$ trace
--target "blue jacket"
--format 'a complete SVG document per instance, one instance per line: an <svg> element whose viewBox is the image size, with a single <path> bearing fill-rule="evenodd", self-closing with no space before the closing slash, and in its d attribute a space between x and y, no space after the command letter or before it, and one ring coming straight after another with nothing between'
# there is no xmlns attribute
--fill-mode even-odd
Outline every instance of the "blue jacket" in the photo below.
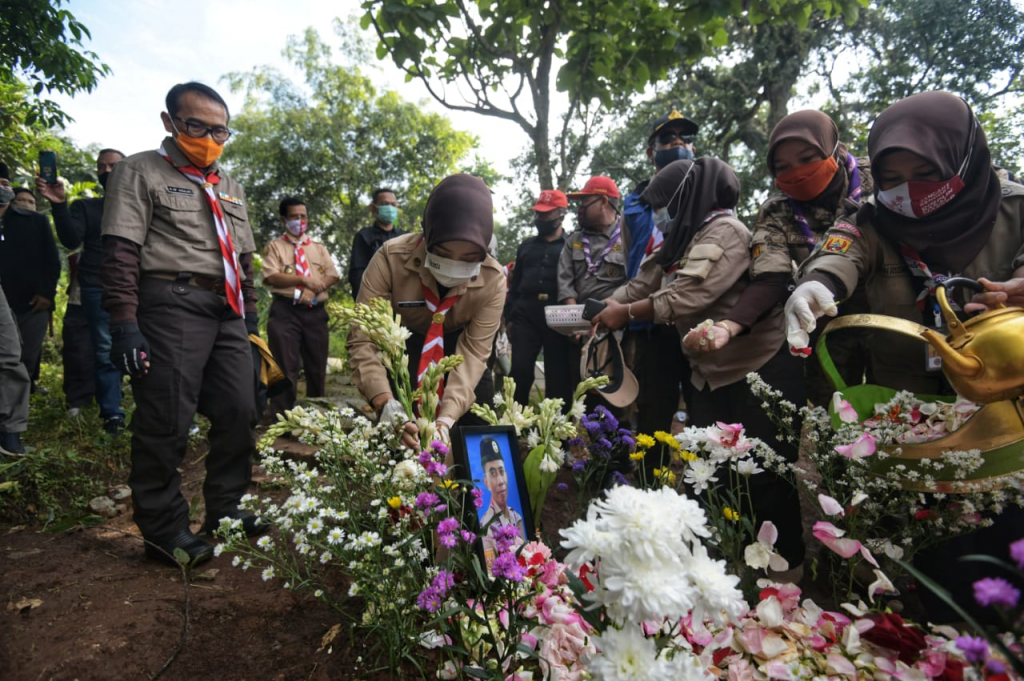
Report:
<svg viewBox="0 0 1024 681"><path fill-rule="evenodd" d="M640 202L640 196L648 184L645 180L623 199L623 217L630 235L630 249L628 254L626 273L629 280L637 275L641 262L644 258L646 249L654 229L653 211L649 205L645 205ZM647 321L630 322L629 328L635 330L651 328L654 323Z"/></svg>

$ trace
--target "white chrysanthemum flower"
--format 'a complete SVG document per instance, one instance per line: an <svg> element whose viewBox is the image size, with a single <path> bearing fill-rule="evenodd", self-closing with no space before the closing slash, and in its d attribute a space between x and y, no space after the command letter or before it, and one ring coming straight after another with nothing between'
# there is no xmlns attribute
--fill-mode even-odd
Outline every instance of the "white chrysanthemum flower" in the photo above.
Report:
<svg viewBox="0 0 1024 681"><path fill-rule="evenodd" d="M737 461L735 465L736 471L741 475L748 477L752 475L758 474L763 472L763 470L756 461L750 458Z"/></svg>
<svg viewBox="0 0 1024 681"><path fill-rule="evenodd" d="M691 486L696 494L700 494L707 490L710 483L719 481L714 475L717 470L714 464L709 461L698 458L687 462L687 469L684 477L684 481Z"/></svg>
<svg viewBox="0 0 1024 681"><path fill-rule="evenodd" d="M324 526L323 520L318 517L310 519L307 524L306 529L309 533L314 535L318 533L323 530Z"/></svg>
<svg viewBox="0 0 1024 681"><path fill-rule="evenodd" d="M262 571L262 581L269 581L275 577L275 571L274 566L269 566Z"/></svg>
<svg viewBox="0 0 1024 681"><path fill-rule="evenodd" d="M345 540L345 535L344 531L340 528L332 528L328 533L327 537L328 543L332 545L336 545L341 543Z"/></svg>
<svg viewBox="0 0 1024 681"><path fill-rule="evenodd" d="M638 625L632 625L620 630L610 627L600 635L593 638L592 642L601 652L587 657L587 669L599 681L649 680L653 681L669 678L661 675L657 659L657 652L654 640L646 638Z"/></svg>

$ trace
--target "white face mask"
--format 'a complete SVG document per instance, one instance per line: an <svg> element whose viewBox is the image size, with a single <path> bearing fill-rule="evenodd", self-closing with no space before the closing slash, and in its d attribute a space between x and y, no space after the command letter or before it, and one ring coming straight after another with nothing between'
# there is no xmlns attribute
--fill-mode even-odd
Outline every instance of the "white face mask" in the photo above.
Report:
<svg viewBox="0 0 1024 681"><path fill-rule="evenodd" d="M294 236L298 237L305 233L307 225L306 221L298 219L293 219L289 220L286 220L285 225L288 232Z"/></svg>
<svg viewBox="0 0 1024 681"><path fill-rule="evenodd" d="M439 284L448 288L453 288L462 284L479 275L481 267L481 262L465 262L446 258L427 252L425 260L425 265Z"/></svg>

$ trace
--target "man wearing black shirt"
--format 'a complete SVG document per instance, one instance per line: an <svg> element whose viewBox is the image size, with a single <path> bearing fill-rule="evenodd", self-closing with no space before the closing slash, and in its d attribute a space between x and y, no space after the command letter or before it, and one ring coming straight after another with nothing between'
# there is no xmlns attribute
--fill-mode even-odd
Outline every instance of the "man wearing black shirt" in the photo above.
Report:
<svg viewBox="0 0 1024 681"><path fill-rule="evenodd" d="M557 304L558 283L557 274L558 261L564 246L562 223L568 204L565 194L557 190L544 190L533 207L538 235L525 240L518 248L505 311L505 319L512 350L511 376L516 382L515 401L524 405L528 403L534 379L536 358L543 347L545 374L545 398L563 398L566 410L571 406L572 390L569 376L568 339L548 327L545 320L544 307Z"/></svg>
<svg viewBox="0 0 1024 681"><path fill-rule="evenodd" d="M96 396L106 432L117 437L124 429L125 415L121 407L122 387L121 373L113 364L110 357L111 337L108 312L101 307L102 289L100 271L103 255L101 235L104 201L103 197L79 199L68 208L63 184L48 184L41 178L36 179L36 188L39 194L50 201L58 237L66 248L73 250L84 244L77 270L82 309L89 325L95 360L94 372ZM124 158L124 154L114 149L103 149L97 157L97 173L100 184L104 186L114 166Z"/></svg>
<svg viewBox="0 0 1024 681"><path fill-rule="evenodd" d="M391 189L381 188L375 190L372 195L372 202L369 207L375 219L374 224L359 231L355 236L350 257L348 277L354 299L357 297L363 275L373 256L386 241L406 233L395 225L398 212L396 195Z"/></svg>
<svg viewBox="0 0 1024 681"><path fill-rule="evenodd" d="M21 360L21 342L16 320L9 306L0 282L0 455L24 455L26 451L20 439L28 424L28 407L31 383L27 370ZM10 210L15 195L10 186L8 167L0 161L0 221ZM0 273L8 274L1 266ZM4 236L0 230L0 240Z"/></svg>

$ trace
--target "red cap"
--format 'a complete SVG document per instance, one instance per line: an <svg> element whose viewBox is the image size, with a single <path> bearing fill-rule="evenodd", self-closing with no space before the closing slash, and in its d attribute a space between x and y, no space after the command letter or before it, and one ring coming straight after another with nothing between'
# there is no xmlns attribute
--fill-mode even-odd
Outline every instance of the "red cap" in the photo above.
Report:
<svg viewBox="0 0 1024 681"><path fill-rule="evenodd" d="M568 202L565 194L558 190L543 190L532 209L537 212L549 212L556 209L568 207Z"/></svg>
<svg viewBox="0 0 1024 681"><path fill-rule="evenodd" d="M620 198L619 192L614 182L611 178L604 176L594 176L587 181L582 190L575 192L571 192L566 196L571 200L577 200L587 196L597 195L601 196L605 196L616 199Z"/></svg>

